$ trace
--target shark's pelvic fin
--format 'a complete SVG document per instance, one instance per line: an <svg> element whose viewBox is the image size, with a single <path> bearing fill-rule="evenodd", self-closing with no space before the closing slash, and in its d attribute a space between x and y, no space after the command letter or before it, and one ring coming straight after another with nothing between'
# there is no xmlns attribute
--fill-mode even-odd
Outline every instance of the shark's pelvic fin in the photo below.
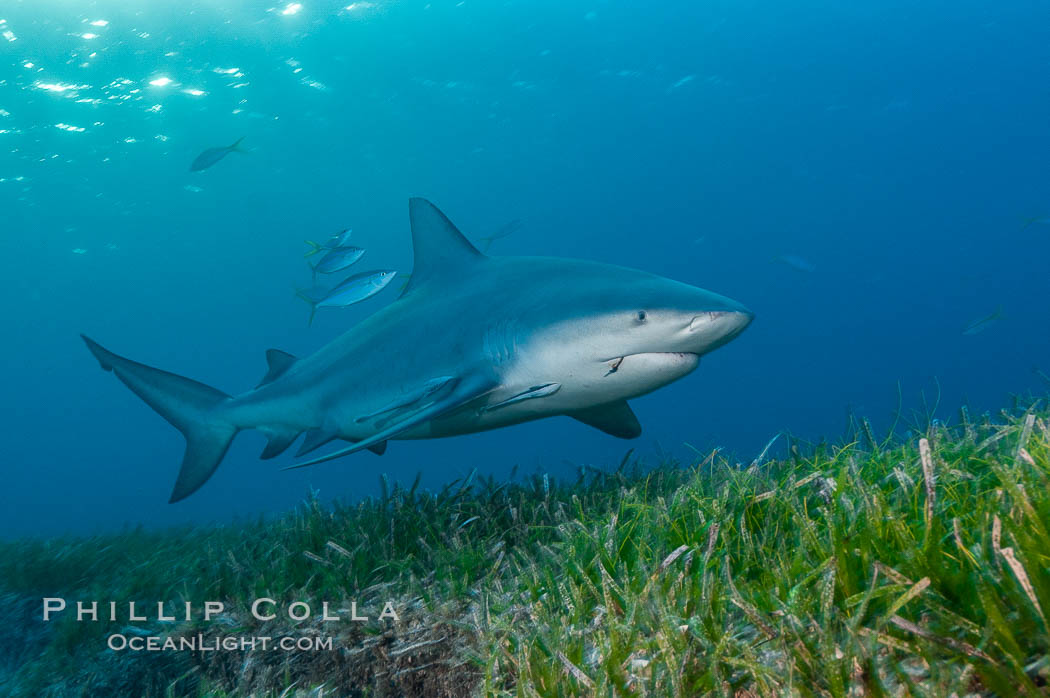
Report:
<svg viewBox="0 0 1050 698"><path fill-rule="evenodd" d="M426 199L416 197L409 200L409 210L414 256L414 264L410 279L402 294L407 294L422 285L434 279L461 280L470 274L470 268L486 259L441 211Z"/></svg>
<svg viewBox="0 0 1050 698"><path fill-rule="evenodd" d="M387 449L388 441L383 441L368 447L366 448L377 455L383 455Z"/></svg>
<svg viewBox="0 0 1050 698"><path fill-rule="evenodd" d="M187 445L182 464L170 500L176 502L190 495L202 486L215 471L237 432L237 427L223 418L221 407L229 398L225 393L193 380L135 362L108 351L92 340L82 335L89 349L104 370L111 371L135 393L184 435Z"/></svg>
<svg viewBox="0 0 1050 698"><path fill-rule="evenodd" d="M454 381L447 392L375 434L346 448L285 468L285 470L309 466L344 456L366 448L370 448L388 440L407 430L462 407L468 403L490 392L499 385L498 380L487 374L479 372Z"/></svg>
<svg viewBox="0 0 1050 698"><path fill-rule="evenodd" d="M257 388L270 383L288 371L297 360L295 356L277 349L268 349L266 352L266 358L268 366L267 372L257 386Z"/></svg>
<svg viewBox="0 0 1050 698"><path fill-rule="evenodd" d="M636 416L625 400L609 403L569 413L570 416L586 424L618 438L631 439L638 437L642 432L642 428Z"/></svg>

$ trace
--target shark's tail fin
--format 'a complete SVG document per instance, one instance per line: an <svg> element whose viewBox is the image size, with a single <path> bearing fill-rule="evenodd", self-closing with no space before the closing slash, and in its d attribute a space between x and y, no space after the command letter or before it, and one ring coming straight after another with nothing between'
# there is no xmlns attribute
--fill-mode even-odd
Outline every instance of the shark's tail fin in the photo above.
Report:
<svg viewBox="0 0 1050 698"><path fill-rule="evenodd" d="M229 147L230 152L245 153L250 153L251 151L241 145L241 144L245 137L243 136L241 137Z"/></svg>
<svg viewBox="0 0 1050 698"><path fill-rule="evenodd" d="M216 470L238 430L236 426L223 418L218 407L229 399L228 395L201 383L124 358L110 352L89 338L81 336L104 370L111 371L135 393L183 434L187 443L181 467L170 499L172 503L185 498L201 487Z"/></svg>

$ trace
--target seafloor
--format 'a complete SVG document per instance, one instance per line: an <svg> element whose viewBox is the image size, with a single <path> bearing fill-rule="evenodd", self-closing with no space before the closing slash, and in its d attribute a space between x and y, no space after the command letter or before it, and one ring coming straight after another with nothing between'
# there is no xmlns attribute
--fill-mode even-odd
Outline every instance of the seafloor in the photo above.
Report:
<svg viewBox="0 0 1050 698"><path fill-rule="evenodd" d="M1031 403L974 419L963 409L950 424L920 420L884 440L862 419L848 444L790 442L787 458L739 463L718 453L698 454L694 463L645 466L628 456L607 471L583 469L573 483L539 477L504 483L474 477L434 493L398 486L353 505L327 506L313 499L284 516L214 528L127 531L98 537L4 542L0 562L0 694L34 696L461 696L465 695L848 696L1050 695L1050 413ZM331 638L331 650L112 651L106 641L112 636L210 640L223 637ZM117 621L78 622L68 610L45 624L41 619L44 597L121 602ZM129 620L127 601L144 609L166 600L169 609L192 603L191 621ZM272 621L253 618L249 605L258 598L273 598L278 614ZM288 620L287 603L308 602L314 615L303 621ZM204 623L199 613L205 600L223 601L226 610ZM329 622L318 617L323 600L343 618ZM376 618L385 601L391 601L399 620ZM347 620L351 600L369 621Z"/></svg>

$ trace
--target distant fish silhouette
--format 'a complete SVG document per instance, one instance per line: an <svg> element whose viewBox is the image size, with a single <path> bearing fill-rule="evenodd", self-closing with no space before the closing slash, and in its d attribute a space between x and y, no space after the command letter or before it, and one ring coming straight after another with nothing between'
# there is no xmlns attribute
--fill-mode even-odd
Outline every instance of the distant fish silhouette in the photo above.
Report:
<svg viewBox="0 0 1050 698"><path fill-rule="evenodd" d="M201 171L210 168L225 157L228 153L235 152L243 153L250 152L240 146L245 137L242 137L234 143L228 146L208 148L196 157L190 166L190 171Z"/></svg>
<svg viewBox="0 0 1050 698"><path fill-rule="evenodd" d="M962 329L962 335L975 335L983 332L1002 317L1002 309L1000 305L992 314L973 320Z"/></svg>
<svg viewBox="0 0 1050 698"><path fill-rule="evenodd" d="M1050 216L1038 216L1025 219L1021 229L1024 230L1034 224L1050 225Z"/></svg>
<svg viewBox="0 0 1050 698"><path fill-rule="evenodd" d="M801 272L812 273L816 271L816 266L807 260L797 255L792 254L778 255L774 260Z"/></svg>
<svg viewBox="0 0 1050 698"><path fill-rule="evenodd" d="M482 243L479 248L482 253L487 252L494 241L504 238L518 231L521 227L521 220L512 220L501 227L501 228L491 235L478 238L478 242Z"/></svg>

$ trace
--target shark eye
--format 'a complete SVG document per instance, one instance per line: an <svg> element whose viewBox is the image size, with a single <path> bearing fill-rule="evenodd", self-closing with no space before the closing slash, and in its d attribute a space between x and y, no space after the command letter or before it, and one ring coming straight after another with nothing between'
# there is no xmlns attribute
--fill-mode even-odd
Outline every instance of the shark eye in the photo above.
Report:
<svg viewBox="0 0 1050 698"><path fill-rule="evenodd" d="M641 310L637 312L637 321L640 323L644 323L647 319L647 314L645 310Z"/></svg>

